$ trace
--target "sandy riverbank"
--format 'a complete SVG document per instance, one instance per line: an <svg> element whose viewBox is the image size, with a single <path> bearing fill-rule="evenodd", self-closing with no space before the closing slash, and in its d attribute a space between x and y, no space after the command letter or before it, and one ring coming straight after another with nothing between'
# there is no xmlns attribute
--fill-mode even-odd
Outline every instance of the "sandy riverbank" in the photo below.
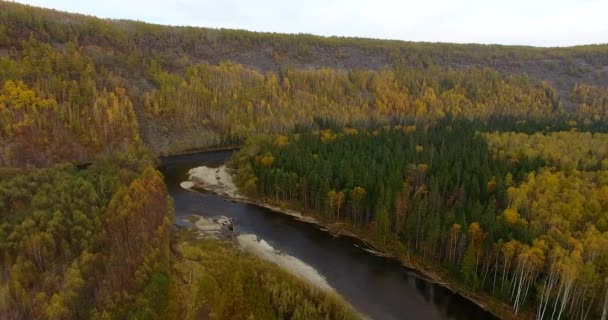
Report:
<svg viewBox="0 0 608 320"><path fill-rule="evenodd" d="M258 240L256 235L250 234L238 235L237 240L240 247L264 260L272 262L293 275L302 279L323 290L334 292L334 289L329 285L324 277L311 266L293 256L288 255L276 250L263 239ZM188 173L189 177L189 181L185 181L180 184L185 189L191 190L195 187L201 188L238 201L245 202L252 202L239 194L237 188L233 182L232 178L225 165L215 168L203 166L190 169ZM197 229L204 232L217 233L222 227L212 219L202 217L193 223ZM301 213L293 211L285 212L280 208L268 205L265 208L288 214L300 220L311 222L317 222L313 219L305 218Z"/></svg>
<svg viewBox="0 0 608 320"><path fill-rule="evenodd" d="M275 264L282 269L308 283L324 291L335 293L335 291L327 282L325 278L316 269L297 258L275 249L263 239L259 239L255 234L240 234L236 238L239 247L259 258ZM234 234L231 230L231 223L230 219L224 216L212 217L207 217L192 215L182 220L190 223L196 228L199 239L210 238L220 239L233 238Z"/></svg>
<svg viewBox="0 0 608 320"><path fill-rule="evenodd" d="M301 221L316 224L323 227L318 220L312 217L304 215L300 212L263 203L250 199L239 194L238 189L234 183L231 175L225 165L215 168L203 166L190 169L188 173L190 179L179 184L186 189L191 190L195 187L209 191L228 198L235 201L253 204L280 213L289 215Z"/></svg>
<svg viewBox="0 0 608 320"><path fill-rule="evenodd" d="M234 198L243 198L238 194L238 190L237 188L232 180L232 176L228 172L226 166L223 165L217 168L214 168L203 166L190 169L188 173L189 177L189 181L182 182L181 186L187 189L190 189L195 186L207 190L214 192L223 196Z"/></svg>
<svg viewBox="0 0 608 320"><path fill-rule="evenodd" d="M280 268L326 292L335 292L333 288L328 284L324 276L311 266L297 258L281 252L273 248L272 246L262 239L258 240L256 235L250 234L242 234L237 237L238 242L240 247L262 259L273 263L280 267Z"/></svg>

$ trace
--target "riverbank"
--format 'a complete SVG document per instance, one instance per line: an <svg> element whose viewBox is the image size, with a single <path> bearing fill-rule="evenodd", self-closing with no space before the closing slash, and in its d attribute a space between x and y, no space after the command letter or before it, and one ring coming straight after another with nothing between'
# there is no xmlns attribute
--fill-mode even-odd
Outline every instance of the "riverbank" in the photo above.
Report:
<svg viewBox="0 0 608 320"><path fill-rule="evenodd" d="M243 250L263 260L273 263L285 271L319 289L329 293L336 294L335 290L329 285L327 281L316 269L297 258L277 250L264 240L253 234L235 234L232 221L227 217L221 216L210 218L192 215L182 219L182 220L191 224L194 228L197 239L215 239L219 240L226 239L232 239Z"/></svg>
<svg viewBox="0 0 608 320"><path fill-rule="evenodd" d="M210 218L193 215L182 219L186 222L192 224L197 234L196 238L200 240L205 239L234 239L239 248L254 255L261 259L273 263L289 273L305 281L319 289L327 292L336 293L326 280L316 269L299 259L284 253L274 248L267 242L254 234L234 234L232 221L227 217L221 216Z"/></svg>
<svg viewBox="0 0 608 320"><path fill-rule="evenodd" d="M205 166L197 167L190 169L188 173L189 180L185 181L180 184L184 189L193 190L201 189L212 192L234 201L256 205L279 213L288 215L298 220L305 222L314 224L320 227L324 227L318 220L313 217L304 215L301 212L284 208L274 205L254 200L239 194L238 189L232 180L232 177L225 165L215 168Z"/></svg>
<svg viewBox="0 0 608 320"><path fill-rule="evenodd" d="M222 241L209 237L201 238L195 228L180 229L172 234L171 256L173 261L171 271L172 279L171 300L173 304L171 311L174 319L246 319L250 318L261 319L273 319L283 318L285 314L292 315L307 315L298 319L334 319L355 320L363 318L342 297L334 292L322 290L306 281L285 271L277 264L265 261L227 241ZM201 221L205 228L212 229L210 221Z"/></svg>
<svg viewBox="0 0 608 320"><path fill-rule="evenodd" d="M379 244L369 237L361 234L360 230L355 230L343 223L324 223L310 215L294 210L285 208L281 204L269 203L245 197L239 194L226 167L223 165L217 168L203 167L194 168L189 173L191 185L189 189L196 190L204 190L212 192L232 201L250 204L268 209L275 212L288 215L297 220L313 224L320 229L328 232L335 236L345 236L357 241L363 249L373 254L399 261L402 265L415 273L417 277L444 287L474 303L482 309L487 311L502 319L530 319L534 317L529 314L523 314L515 315L510 307L502 302L488 295L472 292L450 281L449 277L441 270L433 266L424 265L412 257L399 255L397 250L388 245Z"/></svg>
<svg viewBox="0 0 608 320"><path fill-rule="evenodd" d="M164 153L162 152L156 154L160 159L164 158L179 156L184 156L189 155L209 152L230 151L237 150L243 147L243 145L230 145L228 146L218 146L210 147L192 148L184 149L179 151Z"/></svg>
<svg viewBox="0 0 608 320"><path fill-rule="evenodd" d="M229 217L223 216L207 217L196 215L191 215L180 219L192 226L188 229L191 234L190 238L198 241L213 240L223 240L220 242L234 244L234 247L241 249L243 253L252 255L268 263L272 263L283 271L291 275L310 286L318 289L318 294L323 295L337 299L344 305L350 306L336 290L329 284L327 280L317 269L305 262L291 255L276 249L266 241L254 234L237 234L234 229L233 221ZM358 319L366 320L371 318L359 311L352 310Z"/></svg>

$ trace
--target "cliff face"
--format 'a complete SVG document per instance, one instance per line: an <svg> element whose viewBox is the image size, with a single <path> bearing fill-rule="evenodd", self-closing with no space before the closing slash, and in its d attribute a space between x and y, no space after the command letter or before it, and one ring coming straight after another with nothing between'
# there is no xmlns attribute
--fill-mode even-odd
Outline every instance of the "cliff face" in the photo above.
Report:
<svg viewBox="0 0 608 320"><path fill-rule="evenodd" d="M274 104L269 112L267 106L269 93L239 97L241 91L248 88L250 73L239 79L243 84L222 83L213 90L234 90L231 102L206 99L218 93L196 85L205 75L192 76L191 67L202 63L214 66L226 61L236 63L267 78L270 73L276 75L281 85L280 89L292 95L289 104L299 101L318 104L320 108L328 108L340 103L333 95L307 100L302 95L294 97L284 80L289 70L329 70L335 74L314 74L315 79L303 81L310 89L298 88L307 96L316 95L339 75L354 70L395 71L394 81L400 85L392 89L392 96L407 92L410 96L408 104L413 106L424 90L417 93L407 83L417 81L424 86L438 82L434 94L451 90L450 79L420 76L427 70L460 73L455 77L466 77L468 70L488 69L498 73L504 82L513 82L507 76L529 76L531 85L545 80L557 98L553 103L569 111L575 110L577 105L570 97L575 83L604 87L608 85L608 45L595 45L564 48L540 48L517 46L429 43L247 32L235 30L163 26L123 20L107 20L0 1L0 81L17 80L30 86L38 96L58 101L59 109L78 107L85 110L96 103L97 99L90 91L105 92L124 88L138 120L139 134L144 143L158 154L172 154L232 143L257 132L290 130L290 125L266 124L256 120L248 124L234 112L219 113L214 109L228 110L238 104L238 112L265 114L286 106ZM337 90L367 103L370 109L377 110L378 89L370 90L349 76L352 83L342 85ZM90 129L87 145L71 153L84 154L103 153L112 148L101 148L95 132ZM105 115L96 113L73 122L66 130L82 135L81 129L91 125L83 123L89 117L102 124ZM47 59L54 54L70 59L75 51L83 60L70 65L59 59ZM407 108L381 115L389 119L414 113ZM317 109L304 121L333 112ZM86 81L90 88L70 89ZM181 107L186 109L181 118L175 116ZM406 74L416 69L418 80ZM466 94L469 87L453 88ZM42 51L36 51L40 44L49 46ZM131 141L139 137L119 137ZM88 99L74 99L80 95ZM375 75L367 78L374 82Z"/></svg>

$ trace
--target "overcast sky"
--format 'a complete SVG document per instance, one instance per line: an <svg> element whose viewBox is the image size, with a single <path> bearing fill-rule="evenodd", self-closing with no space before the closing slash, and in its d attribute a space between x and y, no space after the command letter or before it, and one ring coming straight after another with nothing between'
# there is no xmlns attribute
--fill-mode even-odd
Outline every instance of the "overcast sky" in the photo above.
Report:
<svg viewBox="0 0 608 320"><path fill-rule="evenodd" d="M375 0L371 1L353 0L302 0L298 1L278 0L253 1L243 0L179 0L175 1L159 0L26 0L17 2L110 18L130 19L163 24L230 28L287 33L309 33L328 36L333 35L438 42L519 44L541 46L565 46L596 43L608 43L608 0L438 0Z"/></svg>

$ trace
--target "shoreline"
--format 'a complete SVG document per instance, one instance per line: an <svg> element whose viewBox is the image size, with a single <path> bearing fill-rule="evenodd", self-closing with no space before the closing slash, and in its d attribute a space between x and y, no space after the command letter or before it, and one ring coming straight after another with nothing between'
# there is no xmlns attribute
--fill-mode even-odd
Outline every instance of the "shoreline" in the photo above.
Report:
<svg viewBox="0 0 608 320"><path fill-rule="evenodd" d="M310 265L295 257L274 248L262 238L250 233L234 234L232 220L225 216L207 217L196 215L191 215L181 219L191 224L194 231L197 233L197 239L205 239L230 240L238 245L239 248L263 260L273 263L283 270L304 281L322 291L334 294L336 293L335 289L328 283L326 278Z"/></svg>
<svg viewBox="0 0 608 320"><path fill-rule="evenodd" d="M243 145L231 145L229 146L223 146L207 147L195 148L185 149L180 151L167 153L155 153L157 157L161 159L179 156L183 156L196 154L200 153L213 152L228 151L237 150L243 147Z"/></svg>
<svg viewBox="0 0 608 320"><path fill-rule="evenodd" d="M525 314L516 315L502 302L487 296L480 296L459 288L448 279L434 271L427 271L415 263L406 261L394 254L376 247L373 242L360 235L348 230L339 229L331 224L326 224L311 216L298 211L286 208L259 200L250 198L240 195L232 182L232 175L228 173L225 163L219 167L215 168L203 166L191 169L189 173L191 185L187 186L181 185L186 189L193 191L201 190L211 192L232 202L248 204L267 209L277 213L289 216L296 220L311 224L335 237L347 237L366 246L367 247L358 246L363 250L380 257L394 260L410 271L417 277L428 282L445 288L467 300L499 319L526 319L531 318ZM489 306L488 300L497 302L505 307L498 310ZM212 171L216 175L210 175ZM342 225L344 223L336 223Z"/></svg>

